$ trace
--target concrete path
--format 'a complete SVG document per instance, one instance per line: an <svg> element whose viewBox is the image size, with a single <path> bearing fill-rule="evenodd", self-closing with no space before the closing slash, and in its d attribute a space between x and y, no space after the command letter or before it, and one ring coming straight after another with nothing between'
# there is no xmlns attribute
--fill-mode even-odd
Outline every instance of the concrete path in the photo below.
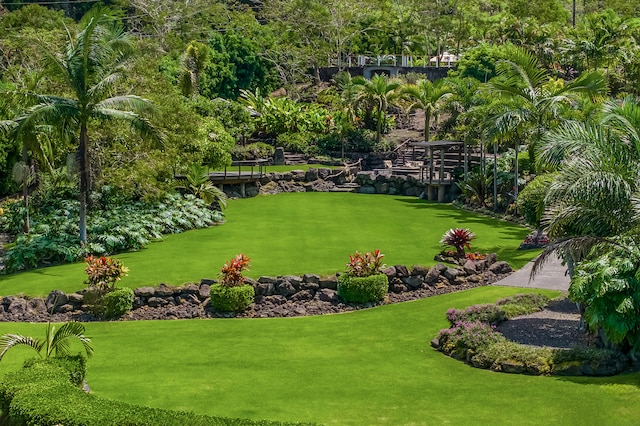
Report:
<svg viewBox="0 0 640 426"><path fill-rule="evenodd" d="M566 291L569 287L570 281L568 275L565 275L566 267L561 265L561 261L558 258L554 257L548 260L537 274L533 280L529 279L534 260L528 263L524 267L507 277L495 283L495 285L530 288L537 288Z"/></svg>

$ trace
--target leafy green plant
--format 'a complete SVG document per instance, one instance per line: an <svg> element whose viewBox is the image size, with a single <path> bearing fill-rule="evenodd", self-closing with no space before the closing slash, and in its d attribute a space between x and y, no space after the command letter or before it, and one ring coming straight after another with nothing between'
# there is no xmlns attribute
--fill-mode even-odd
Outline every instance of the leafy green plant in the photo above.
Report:
<svg viewBox="0 0 640 426"><path fill-rule="evenodd" d="M243 254L238 254L232 259L225 263L221 270L220 277L220 283L226 287L232 287L244 285L244 278L242 275L243 272L248 270L250 265L250 258L249 258Z"/></svg>
<svg viewBox="0 0 640 426"><path fill-rule="evenodd" d="M554 179L554 174L545 174L537 176L530 182L519 192L516 204L520 213L528 224L539 228L542 215L545 209L545 205L544 200Z"/></svg>
<svg viewBox="0 0 640 426"><path fill-rule="evenodd" d="M487 347L493 344L506 341L505 337L488 324L477 321L463 321L458 323L450 328L441 330L435 338L441 351L457 359L469 359L474 355L482 348Z"/></svg>
<svg viewBox="0 0 640 426"><path fill-rule="evenodd" d="M384 256L378 248L375 251L362 254L356 251L354 255L350 255L350 260L346 267L347 274L358 277L365 277L381 273L381 270L384 266L382 260Z"/></svg>
<svg viewBox="0 0 640 426"><path fill-rule="evenodd" d="M101 256L97 258L91 255L84 259L87 265L85 271L88 277L84 283L88 285L90 289L94 290L103 295L114 290L116 282L121 280L127 274L128 270L120 260L114 258Z"/></svg>
<svg viewBox="0 0 640 426"><path fill-rule="evenodd" d="M215 203L222 208L226 208L227 204L227 196L223 191L211 183L209 177L208 168L199 164L191 164L185 177L189 186L185 188L194 195L210 205Z"/></svg>
<svg viewBox="0 0 640 426"><path fill-rule="evenodd" d="M441 239L440 243L446 246L451 246L456 249L456 253L459 258L465 258L465 248L470 251L470 241L475 238L475 234L468 229L462 228L452 228L445 232L445 233Z"/></svg>
<svg viewBox="0 0 640 426"><path fill-rule="evenodd" d="M26 360L23 365L24 368L31 368L35 365L40 364L58 366L64 368L69 374L69 381L75 386L79 387L83 385L83 382L86 376L87 368L87 358L80 354L76 355L72 355L60 357L44 359L38 358L31 358Z"/></svg>
<svg viewBox="0 0 640 426"><path fill-rule="evenodd" d="M250 263L250 259L243 254L239 254L224 264L219 275L220 283L212 285L210 291L210 304L215 310L226 312L240 312L246 310L254 301L255 291L252 285L244 284L243 272L249 269Z"/></svg>
<svg viewBox="0 0 640 426"><path fill-rule="evenodd" d="M343 274L338 277L338 282L337 291L339 296L346 302L359 303L365 303L378 301L384 298L388 291L388 279L386 275L381 274L366 276L352 276L348 274Z"/></svg>
<svg viewBox="0 0 640 426"><path fill-rule="evenodd" d="M133 309L134 292L131 288L125 287L121 287L105 294L100 297L98 304L100 306L101 316L107 319L114 319L119 318Z"/></svg>
<svg viewBox="0 0 640 426"><path fill-rule="evenodd" d="M338 285L337 290L340 297L347 302L364 303L381 300L386 294L388 290L388 277L380 271L384 266L382 260L384 256L378 248L375 251L362 254L357 251L352 255L350 255L350 261L346 265L346 272L338 277Z"/></svg>
<svg viewBox="0 0 640 426"><path fill-rule="evenodd" d="M93 353L93 346L91 340L84 335L85 327L81 323L75 322L67 322L56 330L55 324L49 323L47 325L45 339L41 339L14 334L4 334L0 339L0 361L8 351L17 346L24 346L29 347L36 351L41 358L62 357L70 355L70 340L77 339L82 345L88 357L91 357Z"/></svg>
<svg viewBox="0 0 640 426"><path fill-rule="evenodd" d="M254 303L255 291L252 285L244 285L229 287L224 286L220 284L215 284L211 286L210 293L210 305L216 310L222 312L242 312L249 308Z"/></svg>

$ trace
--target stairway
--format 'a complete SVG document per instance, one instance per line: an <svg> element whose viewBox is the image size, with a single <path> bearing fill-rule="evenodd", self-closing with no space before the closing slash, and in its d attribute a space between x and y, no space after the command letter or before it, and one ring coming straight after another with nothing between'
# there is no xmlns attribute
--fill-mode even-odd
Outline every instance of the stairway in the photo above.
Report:
<svg viewBox="0 0 640 426"><path fill-rule="evenodd" d="M353 182L347 182L342 184L341 184L334 187L329 190L329 192L357 192L360 187L359 183Z"/></svg>
<svg viewBox="0 0 640 426"><path fill-rule="evenodd" d="M285 153L285 164L288 165L302 165L307 164L307 157L303 154L299 154Z"/></svg>

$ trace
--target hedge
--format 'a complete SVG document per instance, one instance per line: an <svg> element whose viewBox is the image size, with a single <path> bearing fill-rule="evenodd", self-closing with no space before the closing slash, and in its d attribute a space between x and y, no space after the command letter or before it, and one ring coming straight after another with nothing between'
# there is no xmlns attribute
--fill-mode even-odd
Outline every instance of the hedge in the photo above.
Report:
<svg viewBox="0 0 640 426"><path fill-rule="evenodd" d="M357 277L346 274L338 276L338 282L337 291L339 296L346 302L363 303L378 301L384 298L388 291L388 277L384 274L380 274L363 277Z"/></svg>
<svg viewBox="0 0 640 426"><path fill-rule="evenodd" d="M256 421L245 419L207 416L183 411L175 411L139 406L106 399L86 393L70 383L68 373L63 367L49 363L36 363L29 367L5 375L0 386L0 409L2 413L0 424L52 426L56 425L75 426L133 426L141 425L158 426L189 425L193 426L240 425L286 425L295 423L285 423L262 420Z"/></svg>

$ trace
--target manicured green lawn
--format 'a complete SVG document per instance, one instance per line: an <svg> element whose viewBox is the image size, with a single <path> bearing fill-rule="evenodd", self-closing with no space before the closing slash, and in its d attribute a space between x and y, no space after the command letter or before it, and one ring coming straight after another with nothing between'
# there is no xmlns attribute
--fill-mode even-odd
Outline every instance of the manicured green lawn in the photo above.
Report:
<svg viewBox="0 0 640 426"><path fill-rule="evenodd" d="M214 415L288 421L312 421L328 425L437 425L442 424L467 425L552 425L627 425L637 424L640 417L640 373L610 378L554 378L501 374L473 368L434 351L428 344L439 329L447 325L444 314L448 308L493 301L523 291L515 288L484 287L468 291L340 315L283 319L251 319L89 323L86 331L93 339L97 351L89 363L88 381L96 395L156 407L187 410ZM43 336L44 324L0 324L0 333L15 332ZM0 365L2 371L15 368L24 353L10 352Z"/></svg>
<svg viewBox="0 0 640 426"><path fill-rule="evenodd" d="M472 243L472 249L482 252L497 252L500 260L505 260L518 269L535 256L537 252L516 250L519 244L529 231L519 226L456 209L448 205L435 204L412 197L377 196L360 194L320 193L291 193L230 201L226 213L226 223L220 226L168 236L138 252L125 253L118 256L131 271L121 284L132 287L165 283L177 285L206 277L215 278L224 262L242 251L252 259L249 276L315 273L323 275L343 270L349 255L357 250L366 251L381 248L387 264L434 264L433 256L441 250L439 241L445 231L453 227L468 227L478 236ZM46 295L52 288L72 292L82 288L85 277L83 262L0 277L0 295L23 293L31 295Z"/></svg>

